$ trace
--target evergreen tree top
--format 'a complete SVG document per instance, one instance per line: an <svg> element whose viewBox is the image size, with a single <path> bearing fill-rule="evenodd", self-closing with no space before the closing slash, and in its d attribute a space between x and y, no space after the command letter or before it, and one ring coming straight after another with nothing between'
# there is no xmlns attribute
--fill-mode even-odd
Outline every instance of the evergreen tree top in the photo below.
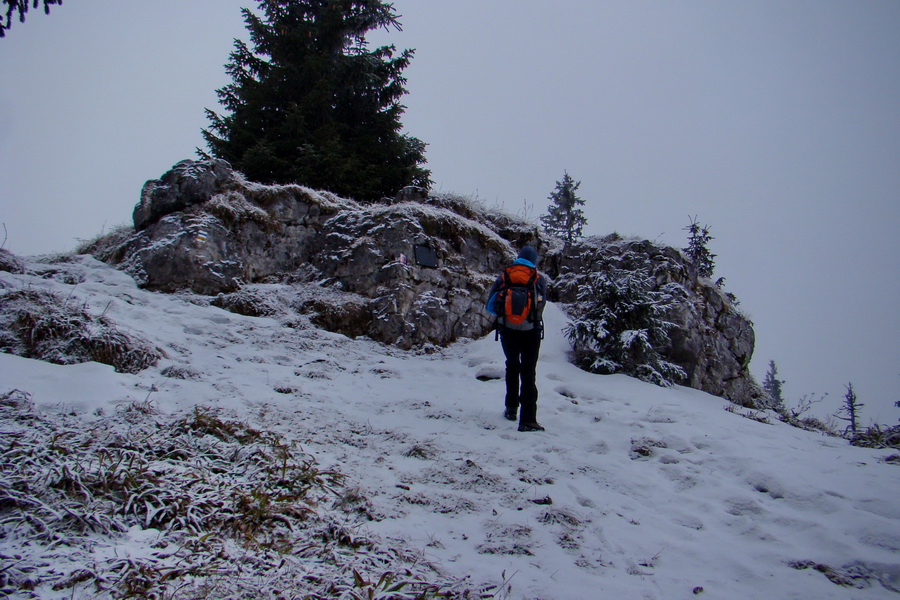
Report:
<svg viewBox="0 0 900 600"><path fill-rule="evenodd" d="M714 260L717 255L712 253L708 247L710 241L715 239L710 233L710 229L708 225L700 226L696 217L692 217L689 225L683 229L689 233L688 247L682 249L696 268L699 276L708 278L712 276L714 272L715 264Z"/></svg>
<svg viewBox="0 0 900 600"><path fill-rule="evenodd" d="M402 133L400 98L406 94L403 71L409 64L414 52L406 49L395 57L394 45L369 50L365 37L368 32L378 28L401 29L392 5L376 0L260 0L258 14L243 8L244 19L250 34L250 44L237 39L226 68L233 81L217 91L221 103L230 114L220 115L208 109L211 126L203 133L213 155L225 159L252 180L268 183L299 183L360 200L373 200L392 195L407 185L430 187L430 173L423 168L425 143Z"/></svg>

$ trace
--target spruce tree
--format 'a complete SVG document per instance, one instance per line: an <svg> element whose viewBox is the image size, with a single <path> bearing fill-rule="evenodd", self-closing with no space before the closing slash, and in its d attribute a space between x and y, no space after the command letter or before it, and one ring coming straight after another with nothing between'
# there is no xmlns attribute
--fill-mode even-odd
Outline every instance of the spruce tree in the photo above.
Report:
<svg viewBox="0 0 900 600"><path fill-rule="evenodd" d="M769 363L769 368L765 376L762 386L769 399L769 403L763 408L770 408L779 411L784 411L785 405L783 395L782 386L786 381L778 379L777 366L773 359Z"/></svg>
<svg viewBox="0 0 900 600"><path fill-rule="evenodd" d="M19 21L24 22L27 13L30 7L36 9L42 1L45 14L49 14L51 5L62 5L62 0L1 0L5 6L5 20L0 16L0 37L5 37L5 30L10 29L14 15L17 15Z"/></svg>
<svg viewBox="0 0 900 600"><path fill-rule="evenodd" d="M684 230L689 231L688 247L683 249L691 263L696 267L697 273L700 277L709 278L712 276L715 266L714 262L715 254L711 253L708 247L710 240L716 239L710 235L709 226L700 226L695 216Z"/></svg>
<svg viewBox="0 0 900 600"><path fill-rule="evenodd" d="M227 114L206 110L211 126L202 132L213 155L228 161L251 180L267 183L298 183L360 200L375 200L411 185L428 188L431 173L423 168L425 143L402 133L400 98L406 93L402 73L413 57L413 50L405 50L395 57L396 47L387 45L370 51L364 36L377 28L401 28L391 5L378 0L261 0L258 15L245 8L243 14L252 47L237 39L226 68L233 81L216 92Z"/></svg>
<svg viewBox="0 0 900 600"><path fill-rule="evenodd" d="M587 221L583 211L579 207L584 205L585 201L578 197L575 193L580 185L581 181L577 182L565 171L563 181L557 181L555 189L548 198L551 202L547 209L547 215L542 215L540 219L546 232L550 235L561 237L565 242L566 246L569 246L582 235L582 230Z"/></svg>

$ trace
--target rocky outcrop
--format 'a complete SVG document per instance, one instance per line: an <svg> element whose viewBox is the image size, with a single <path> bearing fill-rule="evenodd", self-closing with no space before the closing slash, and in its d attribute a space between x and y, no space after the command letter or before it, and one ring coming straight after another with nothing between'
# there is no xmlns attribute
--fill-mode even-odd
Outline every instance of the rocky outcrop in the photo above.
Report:
<svg viewBox="0 0 900 600"><path fill-rule="evenodd" d="M554 294L556 300L566 304L570 311L577 311L577 293L586 276L593 271L647 269L659 290L666 284L678 284L679 299L664 317L675 325L670 331L668 345L657 350L667 360L681 367L688 376L683 384L752 407L763 393L748 370L756 339L752 324L737 308L737 301L707 280L699 279L695 269L677 249L658 245L646 240L626 239L614 235L604 238L588 239L566 250L550 253L544 267L555 276Z"/></svg>
<svg viewBox="0 0 900 600"><path fill-rule="evenodd" d="M135 216L135 233L99 258L117 262L144 287L169 292L184 289L207 295L230 294L253 282L287 282L299 286L311 286L343 294L340 306L333 306L319 294L311 294L301 309L315 314L312 321L348 335L363 335L405 348L433 344L444 345L462 337L477 337L486 334L493 324L483 310L486 292L500 268L515 257L511 245L495 229L515 234L518 238L537 243L536 228L488 211L466 200L448 196L429 196L416 189L404 190L396 199L374 204L363 204L297 185L267 186L245 181L221 161L191 163L185 160L160 179L146 183ZM436 259L434 263L416 260L417 248Z"/></svg>
<svg viewBox="0 0 900 600"><path fill-rule="evenodd" d="M675 325L661 354L687 372L685 384L748 405L760 394L748 368L754 342L752 324L735 309L734 302L709 282L701 281L679 251L640 240L624 240L615 236L587 241L564 250L551 247L534 226L454 195L432 195L412 187L383 202L363 204L297 185L266 186L246 181L221 160L178 163L171 171L145 185L134 215L135 230L93 247L93 254L130 272L141 286L168 292L185 289L212 296L216 305L245 314L270 315L279 310L259 287L269 283L287 284L293 289L290 309L320 327L355 337L364 336L403 348L444 345L462 337L479 337L489 332L493 323L483 309L487 292L498 272L515 257L515 249L526 243L536 245L545 258L541 267L554 282L554 299L574 310L579 283L594 270L649 265L658 286L675 282L685 291L668 317Z"/></svg>

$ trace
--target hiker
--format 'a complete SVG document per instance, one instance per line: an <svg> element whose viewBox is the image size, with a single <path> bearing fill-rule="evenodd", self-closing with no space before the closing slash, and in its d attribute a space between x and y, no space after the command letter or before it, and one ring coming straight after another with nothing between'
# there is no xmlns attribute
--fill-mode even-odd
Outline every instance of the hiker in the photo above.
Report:
<svg viewBox="0 0 900 600"><path fill-rule="evenodd" d="M487 307L488 312L497 317L496 327L506 359L506 389L504 417L511 421L519 420L518 432L542 431L546 429L536 421L538 392L535 381L536 370L543 330L542 314L546 301L547 281L536 269L538 254L534 247L527 245L520 250L517 258L497 279L490 292Z"/></svg>

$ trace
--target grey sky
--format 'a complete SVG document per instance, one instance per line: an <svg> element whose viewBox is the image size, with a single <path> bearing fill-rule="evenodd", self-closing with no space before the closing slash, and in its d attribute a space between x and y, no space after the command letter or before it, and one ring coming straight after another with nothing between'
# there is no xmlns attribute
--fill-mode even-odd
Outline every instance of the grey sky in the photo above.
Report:
<svg viewBox="0 0 900 600"><path fill-rule="evenodd" d="M689 215L712 227L717 270L755 324L758 342L752 370L761 381L769 358L777 361L790 405L805 393L830 394L819 413L833 411L850 380L865 406L864 421L897 422L900 376L900 271L897 267L900 208L900 2L822 0L705 2L567 0L396 0L404 31L379 34L375 40L417 49L408 75L406 129L429 144L427 155L437 190L477 196L487 203L536 218L564 169L581 182L580 196L587 201L588 233L636 235L682 247ZM245 35L238 7L256 3L233 0L72 0L45 15L35 10L0 42L0 219L9 230L5 248L24 254L71 250L77 241L129 220L141 186L202 146L203 108L218 108L214 90L228 81L223 68L235 38Z"/></svg>

